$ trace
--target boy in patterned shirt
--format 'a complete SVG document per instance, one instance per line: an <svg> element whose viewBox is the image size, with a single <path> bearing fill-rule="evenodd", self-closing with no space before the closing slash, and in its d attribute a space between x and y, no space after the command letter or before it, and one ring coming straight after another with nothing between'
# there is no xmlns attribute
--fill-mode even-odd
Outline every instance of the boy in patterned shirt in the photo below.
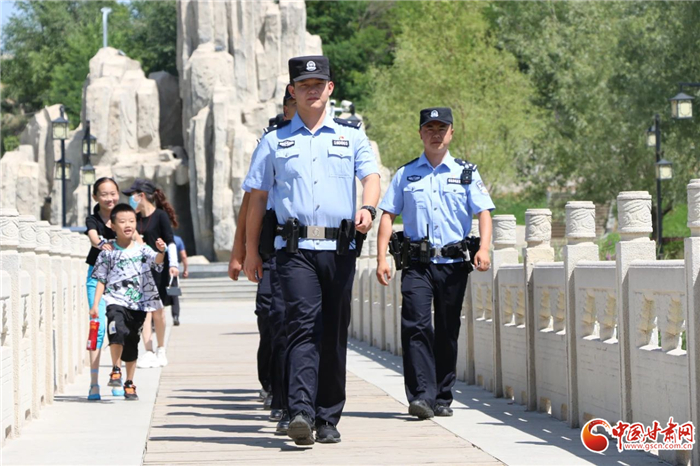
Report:
<svg viewBox="0 0 700 466"><path fill-rule="evenodd" d="M160 238L156 241L157 253L145 244L139 244L132 238L136 232L136 212L129 205L119 204L113 208L110 218L112 227L116 234L116 242L112 251L102 250L97 259L92 276L98 281L96 289L94 302L98 303L103 296L107 307L107 330L113 361L124 360L126 367L127 379L124 385L124 395L126 400L138 400L134 379L141 330L147 313L163 307L151 272L151 268L161 271L163 267L164 251L168 245ZM90 311L91 318L98 316L98 307L96 303Z"/></svg>

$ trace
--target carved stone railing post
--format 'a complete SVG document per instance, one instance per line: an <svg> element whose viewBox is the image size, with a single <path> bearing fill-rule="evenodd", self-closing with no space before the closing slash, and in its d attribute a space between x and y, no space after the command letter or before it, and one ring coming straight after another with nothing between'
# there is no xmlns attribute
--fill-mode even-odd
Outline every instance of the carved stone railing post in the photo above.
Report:
<svg viewBox="0 0 700 466"><path fill-rule="evenodd" d="M621 419L626 422L632 422L630 351L631 335L629 314L633 311L630 304L628 280L628 272L630 263L636 260L655 260L656 254L656 244L648 238L653 231L651 213L651 196L647 191L637 192L621 192L617 197L618 217L618 230L620 234L620 241L616 247L616 257L618 301L618 336L621 352Z"/></svg>
<svg viewBox="0 0 700 466"><path fill-rule="evenodd" d="M17 249L19 245L19 231L18 212L12 207L11 209L0 209L0 264L2 268L2 315L0 340L0 362L2 366L2 377L0 381L2 388L2 433L1 437L3 444L5 440L5 433L9 431L12 436L16 435L18 431L18 416L16 400L19 380L18 376L19 360L19 338L15 333L14 310L19 308L20 304L19 281L19 255Z"/></svg>
<svg viewBox="0 0 700 466"><path fill-rule="evenodd" d="M458 352L459 350L458 364L463 374L463 380L471 385L476 383L474 356L474 318L472 296L472 276L470 273L470 278L467 284L462 309L462 327L460 331ZM478 219L472 219L472 224L469 236L480 237ZM460 359L464 360L463 364L460 364ZM478 273L474 270L471 274Z"/></svg>
<svg viewBox="0 0 700 466"><path fill-rule="evenodd" d="M55 391L61 393L65 390L65 386L67 370L65 363L64 347L63 342L67 336L64 335L65 327L64 322L67 318L65 310L68 304L68 301L66 289L68 285L67 277L63 267L63 231L61 227L53 224L50 228L51 248L51 266L53 274L55 278L55 287L52 287L52 299L55 303L52 319L53 325L53 332L52 343L54 350L55 378L53 382L55 386Z"/></svg>
<svg viewBox="0 0 700 466"><path fill-rule="evenodd" d="M75 373L81 373L86 364L87 352L84 346L84 340L87 336L87 324L90 320L87 316L87 305L85 302L86 293L82 292L85 282L85 274L83 270L83 266L86 256L82 252L82 239L80 233L74 233L71 235L72 255L73 291L74 295L73 320L74 339L70 342L73 345L75 358Z"/></svg>
<svg viewBox="0 0 700 466"><path fill-rule="evenodd" d="M524 274L526 295L525 304L525 309L527 380L527 409L533 411L537 410L535 351L536 313L534 305L534 284L532 278L535 262L552 262L554 258L554 249L550 246L552 214L549 209L527 209L526 214L526 238L527 246L523 251Z"/></svg>
<svg viewBox="0 0 700 466"><path fill-rule="evenodd" d="M687 288L686 296L688 300L687 309L687 329L686 333L687 353L689 359L690 395L691 420L697 428L700 424L700 179L692 179L687 188L688 226L691 230L691 237L684 239L685 255L686 284ZM700 446L696 445L692 452L691 464L700 464Z"/></svg>
<svg viewBox="0 0 700 466"><path fill-rule="evenodd" d="M568 383L568 406L566 411L568 424L572 427L576 427L580 424L578 405L577 354L577 342L575 314L575 287L574 270L579 261L595 261L599 259L599 248L594 242L596 238L595 219L595 205L589 201L571 201L566 204L566 236L567 244L564 249L565 294L566 304L566 328Z"/></svg>
<svg viewBox="0 0 700 466"><path fill-rule="evenodd" d="M39 409L39 402L38 389L35 378L35 370L37 362L34 350L36 344L38 321L36 317L40 306L36 262L36 217L29 215L21 215L19 219L19 231L20 275L23 303L16 315L20 320L19 334L21 341L19 348L21 357L20 368L20 404L19 408L21 423L25 423L33 416L37 416Z"/></svg>
<svg viewBox="0 0 700 466"><path fill-rule="evenodd" d="M518 253L515 248L516 240L516 219L514 215L497 215L493 217L493 244L494 248L492 256L493 286L492 290L494 353L494 394L497 398L503 396L501 354L501 322L499 302L498 283L498 271L503 264L513 263L518 264Z"/></svg>
<svg viewBox="0 0 700 466"><path fill-rule="evenodd" d="M64 288L65 295L64 304L64 317L63 324L64 328L63 339L60 343L64 349L64 363L66 382L73 383L75 378L75 359L74 348L72 342L75 337L74 326L74 308L75 304L73 298L73 281L74 277L73 270L72 245L72 234L69 230L65 229L61 232L62 243L61 250L63 258L62 263L63 271L65 275Z"/></svg>
<svg viewBox="0 0 700 466"><path fill-rule="evenodd" d="M37 365L35 372L40 404L49 404L53 402L54 379L53 354L53 308L55 304L54 275L51 269L51 258L50 254L51 248L50 224L46 221L39 221L37 225L36 244L37 276L43 278L43 298L38 310L37 323L37 343L36 347Z"/></svg>

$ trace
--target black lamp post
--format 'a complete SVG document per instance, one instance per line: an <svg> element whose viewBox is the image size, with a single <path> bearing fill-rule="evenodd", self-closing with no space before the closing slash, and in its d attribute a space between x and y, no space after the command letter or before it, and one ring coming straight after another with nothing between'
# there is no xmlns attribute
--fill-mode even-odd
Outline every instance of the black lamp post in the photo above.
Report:
<svg viewBox="0 0 700 466"><path fill-rule="evenodd" d="M65 141L68 137L69 127L69 122L65 115L65 110L63 105L60 105L60 117L52 121L52 127L53 139L59 139L61 142L61 160L59 161L60 167L60 175L62 190L62 225L65 229L66 225L66 168L70 169L70 164L67 164L65 156ZM56 170L54 178L58 179L58 174Z"/></svg>
<svg viewBox="0 0 700 466"><path fill-rule="evenodd" d="M662 199L661 182L672 178L672 163L662 158L663 154L661 147L661 137L660 118L657 113L654 118L654 123L647 131L647 146L651 147L655 147L656 162L655 166L656 170L657 208L657 233L658 257L661 258L663 251L663 220Z"/></svg>
<svg viewBox="0 0 700 466"><path fill-rule="evenodd" d="M87 203L88 217L91 213L91 185L94 184L96 178L95 169L92 165L90 159L90 155L96 153L96 138L90 134L90 122L86 120L86 128L82 143L82 153L86 160L86 164L81 169L81 178L82 184L87 186L88 199Z"/></svg>

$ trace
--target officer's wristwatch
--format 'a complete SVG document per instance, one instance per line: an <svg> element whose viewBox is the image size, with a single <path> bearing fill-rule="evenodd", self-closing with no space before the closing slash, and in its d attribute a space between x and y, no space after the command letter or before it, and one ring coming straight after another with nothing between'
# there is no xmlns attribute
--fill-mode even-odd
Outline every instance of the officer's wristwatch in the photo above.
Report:
<svg viewBox="0 0 700 466"><path fill-rule="evenodd" d="M366 205L361 207L361 210L364 209L368 210L371 216L372 221L374 221L376 217L376 210L373 206L369 205Z"/></svg>

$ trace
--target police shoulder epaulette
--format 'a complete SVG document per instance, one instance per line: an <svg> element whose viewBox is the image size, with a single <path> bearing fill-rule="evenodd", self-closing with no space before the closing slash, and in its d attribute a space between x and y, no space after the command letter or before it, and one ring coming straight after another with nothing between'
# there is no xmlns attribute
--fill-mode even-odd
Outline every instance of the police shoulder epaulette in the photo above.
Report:
<svg viewBox="0 0 700 466"><path fill-rule="evenodd" d="M351 127L357 129L358 129L362 126L362 121L356 120L350 120L338 118L334 118L334 122L341 125Z"/></svg>
<svg viewBox="0 0 700 466"><path fill-rule="evenodd" d="M460 165L472 171L474 171L478 168L476 164L472 164L465 160L457 158L455 158L455 162Z"/></svg>
<svg viewBox="0 0 700 466"><path fill-rule="evenodd" d="M277 125L274 125L264 128L263 133L264 135L267 134L272 131L276 129L277 129Z"/></svg>
<svg viewBox="0 0 700 466"><path fill-rule="evenodd" d="M419 160L419 157L416 158L410 161L399 167L399 169L407 166Z"/></svg>
<svg viewBox="0 0 700 466"><path fill-rule="evenodd" d="M290 124L291 122L291 120L284 120L277 124L272 127L271 131L276 130L278 130Z"/></svg>

